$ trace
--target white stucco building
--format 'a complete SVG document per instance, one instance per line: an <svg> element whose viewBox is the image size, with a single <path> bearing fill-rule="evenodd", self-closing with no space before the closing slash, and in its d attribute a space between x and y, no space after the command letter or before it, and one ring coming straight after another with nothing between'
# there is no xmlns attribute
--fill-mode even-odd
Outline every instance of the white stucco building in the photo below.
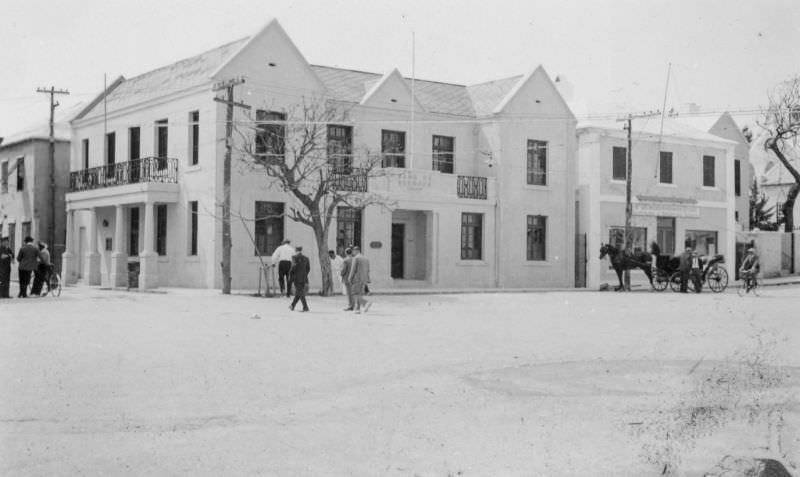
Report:
<svg viewBox="0 0 800 477"><path fill-rule="evenodd" d="M308 98L324 98L346 113L346 121L328 125L328 144L346 144L356 166L362 150L382 154L388 174L364 185L388 197L390 207L370 206L362 210L338 209L327 248L340 250L350 243L360 244L370 261L374 288L565 287L575 283L576 120L541 65L522 75L468 86L405 78L396 70L379 74L309 64L274 19L255 35L141 75L113 83L104 99L87 108L72 122L71 191L67 196L67 252L64 259L66 281L117 287L128 284L128 270L138 270L139 287L174 286L220 288L222 244L219 208L223 195L223 167L226 107L215 101L214 83L241 76L246 82L236 87L236 99L251 106L254 116L278 120ZM231 204L235 217L232 230L233 289L256 288L259 261L250 237L254 238L263 255L269 255L284 237L303 247L312 261L311 287L320 286L316 246L310 229L285 216L295 204L290 196L273 188L234 157ZM237 108L237 121L245 121L244 113Z"/></svg>
<svg viewBox="0 0 800 477"><path fill-rule="evenodd" d="M701 254L724 253L729 271L734 269L736 226L735 164L737 143L691 127L675 120L666 119L662 132L659 118L633 120L632 132L632 220L634 249L649 251L650 242L658 242L662 254L679 254L688 241ZM621 122L587 123L578 126L579 150L579 201L578 234L586 234L587 266L587 286L594 289L602 283L618 284L617 278L607 259L599 260L599 250L602 243L622 244L625 223L627 134ZM640 272L632 272L631 282L646 282L646 276Z"/></svg>

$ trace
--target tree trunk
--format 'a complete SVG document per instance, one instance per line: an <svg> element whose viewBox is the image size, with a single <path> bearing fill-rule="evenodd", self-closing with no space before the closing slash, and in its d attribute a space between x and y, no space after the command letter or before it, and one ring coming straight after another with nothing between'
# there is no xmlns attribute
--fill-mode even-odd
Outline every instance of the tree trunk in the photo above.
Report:
<svg viewBox="0 0 800 477"><path fill-rule="evenodd" d="M782 207L782 211L784 218L784 232L793 232L794 228L794 215L793 211L797 196L800 191L800 183L795 183L790 188L785 202Z"/></svg>
<svg viewBox="0 0 800 477"><path fill-rule="evenodd" d="M333 293L333 285L330 259L328 255L327 232L328 232L322 224L315 221L313 224L313 228L318 252L318 258L320 265L320 270L322 281L321 296L331 296Z"/></svg>
<svg viewBox="0 0 800 477"><path fill-rule="evenodd" d="M765 144L766 148L772 151L783 165L793 177L795 182L790 189L786 200L783 206L782 210L785 222L784 229L785 232L792 232L794 228L794 217L793 210L796 198L800 189L800 174L787 159L782 152L776 139L770 138Z"/></svg>

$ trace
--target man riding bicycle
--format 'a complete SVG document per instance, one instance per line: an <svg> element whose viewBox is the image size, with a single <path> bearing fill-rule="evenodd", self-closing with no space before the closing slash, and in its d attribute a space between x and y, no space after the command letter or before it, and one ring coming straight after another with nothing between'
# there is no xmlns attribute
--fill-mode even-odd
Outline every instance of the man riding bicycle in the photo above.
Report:
<svg viewBox="0 0 800 477"><path fill-rule="evenodd" d="M746 253L739 270L740 278L745 281L748 290L753 287L753 282L760 269L759 258L753 247L747 249Z"/></svg>

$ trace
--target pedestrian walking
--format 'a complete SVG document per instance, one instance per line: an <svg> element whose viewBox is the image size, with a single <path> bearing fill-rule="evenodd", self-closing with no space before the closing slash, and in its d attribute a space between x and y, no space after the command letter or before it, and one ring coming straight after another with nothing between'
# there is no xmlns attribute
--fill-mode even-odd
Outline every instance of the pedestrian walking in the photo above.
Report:
<svg viewBox="0 0 800 477"><path fill-rule="evenodd" d="M333 250L329 250L328 254L330 259L331 271L334 283L333 286L334 292L344 294L345 292L342 279L341 273L343 265L344 259L340 256Z"/></svg>
<svg viewBox="0 0 800 477"><path fill-rule="evenodd" d="M3 237L0 240L0 299L5 298L10 298L11 265L14 260L13 250L9 246L9 237Z"/></svg>
<svg viewBox="0 0 800 477"><path fill-rule="evenodd" d="M291 245L290 240L284 240L280 246L276 248L276 249L272 255L272 264L278 267L278 276L279 286L282 294L285 292L286 297L291 297L292 293L291 287L292 287L291 279L289 275L293 262L293 257L297 251Z"/></svg>
<svg viewBox="0 0 800 477"><path fill-rule="evenodd" d="M299 300L302 302L303 308L301 311L305 312L309 311L306 299L306 295L308 290L309 284L308 278L310 271L310 264L308 258L302 254L302 246L297 246L290 271L290 277L295 287L295 293L293 301L289 308L292 312Z"/></svg>
<svg viewBox="0 0 800 477"><path fill-rule="evenodd" d="M343 310L350 311L354 310L354 303L351 284L349 276L352 266L352 249L348 247L345 251L345 256L340 274L340 278L342 281L348 301L348 307Z"/></svg>
<svg viewBox="0 0 800 477"><path fill-rule="evenodd" d="M369 261L365 256L361 255L360 248L356 246L353 249L353 257L349 274L349 279L351 286L351 292L353 296L354 308L354 312L358 314L363 306L365 313L370 309L371 302L364 299L365 287L370 280L369 275Z"/></svg>
<svg viewBox="0 0 800 477"><path fill-rule="evenodd" d="M20 249L17 255L19 282L19 298L28 298L27 289L30 284L33 271L37 269L38 265L39 249L33 244L34 239L28 235L24 240L24 244Z"/></svg>
<svg viewBox="0 0 800 477"><path fill-rule="evenodd" d="M52 267L50 254L46 243L39 242L39 248L38 265L34 275L34 281L31 294L36 296L40 296L44 285L49 283L50 276Z"/></svg>

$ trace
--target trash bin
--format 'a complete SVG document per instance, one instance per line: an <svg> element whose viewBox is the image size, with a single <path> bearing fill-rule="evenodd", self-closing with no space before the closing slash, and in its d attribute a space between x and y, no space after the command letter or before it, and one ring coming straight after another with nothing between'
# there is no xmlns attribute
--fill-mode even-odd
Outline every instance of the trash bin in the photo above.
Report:
<svg viewBox="0 0 800 477"><path fill-rule="evenodd" d="M140 263L138 262L128 262L128 289L134 288L138 289L139 285L139 281Z"/></svg>

